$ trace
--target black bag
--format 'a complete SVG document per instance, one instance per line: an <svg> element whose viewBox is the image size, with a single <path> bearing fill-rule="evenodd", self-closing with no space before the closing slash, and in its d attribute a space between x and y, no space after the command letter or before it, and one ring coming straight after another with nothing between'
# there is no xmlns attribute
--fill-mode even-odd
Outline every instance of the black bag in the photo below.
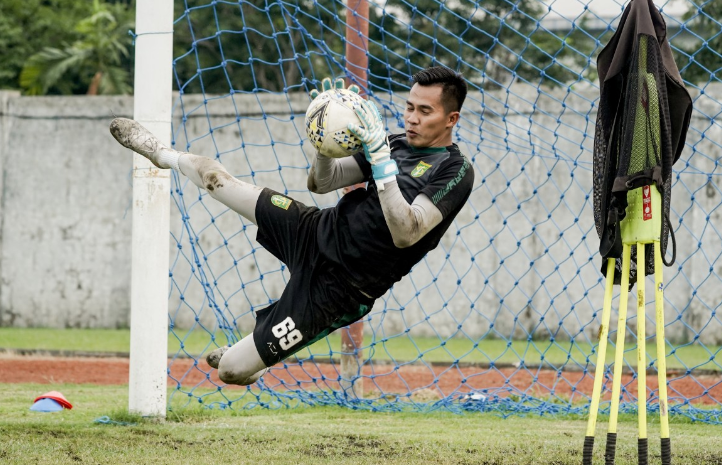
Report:
<svg viewBox="0 0 722 465"><path fill-rule="evenodd" d="M600 97L596 125L593 166L594 210L595 223L600 242L600 253L602 257L602 273L606 273L607 258L616 258L616 270L621 271L622 242L620 224L626 215L627 192L645 185L656 185L661 195L663 214L661 237L661 252L665 265L670 266L675 260L674 238L669 219L672 165L678 160L683 149L692 111L692 100L683 83L666 36L666 22L651 0L632 0L625 9L616 32L598 56L598 69L600 81ZM647 247L645 255L645 275L654 274L653 247ZM635 281L636 269L636 246L633 246L630 270L630 290ZM665 260L670 234L673 242L671 261ZM620 283L621 273L615 273L615 285ZM639 137L644 137L645 143L639 144ZM638 138L636 144L632 144L634 136Z"/></svg>

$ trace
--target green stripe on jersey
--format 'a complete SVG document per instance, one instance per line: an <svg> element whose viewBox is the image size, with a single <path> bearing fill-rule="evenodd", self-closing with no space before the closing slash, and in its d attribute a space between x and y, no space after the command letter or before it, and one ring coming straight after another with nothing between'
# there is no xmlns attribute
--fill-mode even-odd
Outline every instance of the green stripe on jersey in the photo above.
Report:
<svg viewBox="0 0 722 465"><path fill-rule="evenodd" d="M464 163L458 173L456 177L450 181L445 187L432 196L432 201L435 205L443 199L463 178L470 165L465 156L464 159Z"/></svg>

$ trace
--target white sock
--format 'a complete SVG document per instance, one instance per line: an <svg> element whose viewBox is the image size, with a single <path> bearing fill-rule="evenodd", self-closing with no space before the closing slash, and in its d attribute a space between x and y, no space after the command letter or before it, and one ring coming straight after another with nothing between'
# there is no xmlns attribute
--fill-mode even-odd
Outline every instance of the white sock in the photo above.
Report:
<svg viewBox="0 0 722 465"><path fill-rule="evenodd" d="M166 169L169 168L180 172L179 163L180 153L174 150L165 148L160 151L158 158L158 163L161 167Z"/></svg>

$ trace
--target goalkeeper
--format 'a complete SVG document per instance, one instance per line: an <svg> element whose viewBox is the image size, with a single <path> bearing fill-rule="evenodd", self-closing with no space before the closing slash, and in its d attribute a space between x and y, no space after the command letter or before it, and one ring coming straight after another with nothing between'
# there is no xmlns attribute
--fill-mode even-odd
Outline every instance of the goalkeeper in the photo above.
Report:
<svg viewBox="0 0 722 465"><path fill-rule="evenodd" d="M229 384L247 385L256 381L268 368L333 331L357 321L370 311L374 302L436 246L469 197L475 176L471 164L452 141L452 130L458 122L468 87L460 74L443 67L430 67L415 74L404 112L405 133L387 137L380 114L372 102L366 101L356 111L362 124L348 126L362 141L364 150L348 158L334 159L318 154L308 176L308 189L321 194L367 181L367 188L351 190L332 208L320 209L308 206L272 190L243 182L230 175L220 163L212 159L169 149L136 121L120 118L112 120L109 130L120 144L146 157L158 168L178 170L211 196L258 226L257 241L289 267L290 279L279 300L257 312L254 331L231 347L220 347L207 356L208 365L218 369L220 380ZM340 79L333 84L329 78L322 80L322 90L344 86Z"/></svg>

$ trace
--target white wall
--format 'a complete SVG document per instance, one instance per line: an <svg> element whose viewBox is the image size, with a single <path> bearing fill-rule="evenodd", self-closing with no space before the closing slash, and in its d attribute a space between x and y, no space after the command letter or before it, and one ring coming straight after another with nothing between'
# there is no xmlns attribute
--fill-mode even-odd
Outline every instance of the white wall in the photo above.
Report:
<svg viewBox="0 0 722 465"><path fill-rule="evenodd" d="M0 148L4 184L2 191L2 284L0 288L0 321L3 326L29 326L111 328L127 326L129 306L130 196L130 157L113 140L106 127L113 113L126 114L132 110L132 98L45 97L27 98L9 96L2 117L2 131L5 135Z"/></svg>
<svg viewBox="0 0 722 465"><path fill-rule="evenodd" d="M534 88L516 88L510 95L503 92L469 96L459 136L477 143L460 142L461 150L475 160L476 186L471 199L439 246L377 304L366 330L395 335L410 327L412 334L481 337L485 335L570 339L596 341L603 291L590 191L595 114L595 90L539 95ZM0 320L1 326L127 327L129 312L131 157L107 132L110 115L131 116L131 97L22 97L5 93L0 98L0 146L2 177ZM255 228L199 191L184 178L175 178L171 214L171 316L178 327L201 325L214 332L220 310L230 325L245 333L253 327L253 312L279 296L287 276L277 261L255 243ZM303 141L302 116L309 99L302 95L242 95L204 102L199 96L184 96L174 112L176 149L187 150L219 158L238 178L285 192L303 203L333 206L338 194L315 196L304 188L311 148ZM677 265L665 269L667 337L682 340L700 334L704 342L721 342L720 320L714 312L720 300L722 267L718 212L721 192L716 162L720 157L720 127L707 116L719 113L714 99L699 99L684 158L675 167L681 178L674 187L672 220L678 239ZM648 285L648 316L653 318L652 285ZM181 102L188 118L184 127L179 124ZM528 119L532 104L538 106L531 123ZM391 118L390 131L399 130Z"/></svg>

